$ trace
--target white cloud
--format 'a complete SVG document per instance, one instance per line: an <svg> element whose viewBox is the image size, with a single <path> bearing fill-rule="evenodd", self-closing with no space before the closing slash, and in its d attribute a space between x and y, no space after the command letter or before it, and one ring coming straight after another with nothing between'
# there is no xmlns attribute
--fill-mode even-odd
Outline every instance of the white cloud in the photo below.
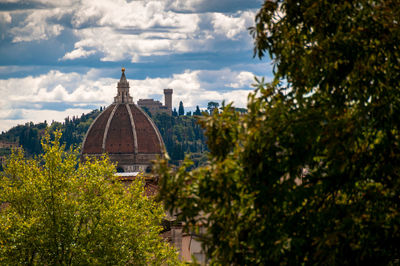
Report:
<svg viewBox="0 0 400 266"><path fill-rule="evenodd" d="M242 71L237 76L236 81L225 86L235 88L240 88L244 86L249 86L254 80L254 74L250 72L246 71Z"/></svg>
<svg viewBox="0 0 400 266"><path fill-rule="evenodd" d="M72 4L78 2L75 0L56 0L58 1L50 0L29 0L30 3L34 3L41 4L47 6L71 6ZM17 3L22 1L20 0L5 0L7 2L12 2Z"/></svg>
<svg viewBox="0 0 400 266"><path fill-rule="evenodd" d="M51 23L48 21L51 19L60 19L65 13L69 12L62 8L55 8L51 9L37 9L33 11L26 11L27 17L17 26L12 27L9 32L13 37L13 42L27 42L41 40L45 40L55 36L59 35L64 28L61 24Z"/></svg>
<svg viewBox="0 0 400 266"><path fill-rule="evenodd" d="M97 51L92 50L88 51L83 49L80 47L68 53L63 56L62 60L71 60L79 58L84 58L89 56L90 55L94 54Z"/></svg>
<svg viewBox="0 0 400 266"><path fill-rule="evenodd" d="M203 2L203 0L167 0L168 7L175 10L187 11L191 11L193 12L195 11L197 6Z"/></svg>
<svg viewBox="0 0 400 266"><path fill-rule="evenodd" d="M87 55L81 51L91 50L95 50L103 54L102 61L116 61L125 59L126 57L130 58L132 62L137 62L141 56L162 55L177 53L187 52L191 50L190 42L198 29L198 24L201 18L196 14L183 14L165 11L165 1L133 1L129 3L122 1L106 1L86 1L74 14L72 21L75 28L74 33L79 39L75 44L74 50L64 56L64 59L76 59ZM83 27L87 24L96 25L96 27Z"/></svg>
<svg viewBox="0 0 400 266"><path fill-rule="evenodd" d="M179 31L192 32L197 28L197 14L190 14L176 13L166 10L165 1L134 1L128 2L121 0L98 0L92 1L88 0L83 2L75 12L72 20L75 27L79 28L89 22L96 24L98 26L104 26L125 29L133 29L140 30L149 29L157 27L170 27Z"/></svg>
<svg viewBox="0 0 400 266"><path fill-rule="evenodd" d="M4 23L8 24L12 22L12 18L9 12L0 12L0 23Z"/></svg>
<svg viewBox="0 0 400 266"><path fill-rule="evenodd" d="M102 61L118 61L128 58L133 62L137 62L143 57L157 55L166 55L178 53L211 51L231 49L249 49L252 41L246 29L253 23L254 11L238 11L229 15L217 12L209 13L194 13L197 8L211 4L210 0L168 0L137 0L133 1L117 0L90 0L78 1L66 0L56 3L50 0L35 0L34 2L43 5L48 8L40 9L18 10L7 13L0 13L0 19L8 22L15 21L8 30L14 43L47 40L60 35L66 28L70 28L77 39L72 50L67 51L59 60L72 60L80 58L85 58L96 53L100 55ZM242 43L233 47L221 46L219 42L228 40ZM178 10L193 10L192 13L179 12ZM235 1L235 6L241 1ZM19 20L13 20L14 15Z"/></svg>
<svg viewBox="0 0 400 266"><path fill-rule="evenodd" d="M30 76L22 78L14 78L6 80L0 80L0 104L5 109L11 109L15 106L28 106L32 108L35 103L50 102L60 102L73 104L76 103L98 103L105 104L114 94L110 91L109 87L116 79L99 78L96 80L87 79L86 75L82 75L77 73L64 73L57 71L51 71L46 74L35 77Z"/></svg>
<svg viewBox="0 0 400 266"><path fill-rule="evenodd" d="M142 56L163 55L191 52L199 52L232 49L238 49L216 45L219 41L228 40L234 40L242 42L239 49L248 49L251 45L251 39L246 29L253 23L254 12L238 12L229 16L220 13L206 14L185 14L162 10L164 6L158 2L150 2L146 4L134 1L134 2L118 5L114 8L101 5L87 7L75 14L75 26L83 25L89 21L96 23L97 27L75 29L74 33L78 38L73 51L64 56L64 59L72 59L87 56L80 51L95 50L103 54L102 61L119 61L128 57L133 62L138 62ZM201 28L208 23L212 23L210 28Z"/></svg>
<svg viewBox="0 0 400 266"><path fill-rule="evenodd" d="M73 59L87 55L82 52L87 49L91 51L97 51L103 54L102 61L118 61L128 58L133 62L139 61L140 57L145 56L164 55L176 53L182 53L192 51L197 48L198 52L203 50L208 46L204 45L205 40L195 40L186 34L178 32L145 32L137 34L126 34L109 27L98 27L94 28L87 28L74 31L81 41L75 42L75 50L64 56L64 59Z"/></svg>
<svg viewBox="0 0 400 266"><path fill-rule="evenodd" d="M251 26L254 22L253 21L255 13L248 11L244 12L236 12L235 16L231 15L227 15L220 13L213 13L213 19L212 23L215 31L215 33L219 34L224 35L229 39L233 39L233 40L237 39L239 35L247 34L247 28Z"/></svg>
<svg viewBox="0 0 400 266"><path fill-rule="evenodd" d="M239 10L251 8L258 8L264 0L242 1L244 0L217 0L219 1L211 0L166 0L167 5L170 9L178 11L195 12L213 12L217 11L222 12L233 12Z"/></svg>

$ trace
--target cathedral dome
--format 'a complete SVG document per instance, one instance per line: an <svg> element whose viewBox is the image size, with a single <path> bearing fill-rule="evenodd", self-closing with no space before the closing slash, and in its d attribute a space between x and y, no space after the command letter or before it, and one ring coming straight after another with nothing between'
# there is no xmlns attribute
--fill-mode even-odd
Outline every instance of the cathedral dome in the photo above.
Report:
<svg viewBox="0 0 400 266"><path fill-rule="evenodd" d="M164 147L163 141L159 132L153 121L140 107L133 103L132 98L129 94L129 84L126 79L124 69L122 69L122 75L117 87L118 91L117 95L114 99L114 103L109 106L96 118L87 131L82 147L82 154L88 156L99 156L104 153L107 153L112 161L117 163L119 172L145 171L151 165L151 161L155 159L163 153Z"/></svg>

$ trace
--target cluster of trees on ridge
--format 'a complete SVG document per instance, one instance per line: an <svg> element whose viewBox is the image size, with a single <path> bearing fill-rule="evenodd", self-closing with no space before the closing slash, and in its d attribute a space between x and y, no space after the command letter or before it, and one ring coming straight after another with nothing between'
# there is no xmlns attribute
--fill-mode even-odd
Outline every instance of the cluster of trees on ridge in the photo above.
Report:
<svg viewBox="0 0 400 266"><path fill-rule="evenodd" d="M49 132L54 132L58 130L63 133L60 141L66 145L66 149L72 146L76 147L80 145L90 125L100 112L99 110L94 110L88 114L84 114L80 117L66 117L63 123L53 121L49 125L46 120L42 123L36 123L31 122L21 125L16 126L5 132L0 135L0 140L4 141L17 142L25 151L28 156L34 156L43 152L41 145L41 140L44 135L47 128L48 128Z"/></svg>

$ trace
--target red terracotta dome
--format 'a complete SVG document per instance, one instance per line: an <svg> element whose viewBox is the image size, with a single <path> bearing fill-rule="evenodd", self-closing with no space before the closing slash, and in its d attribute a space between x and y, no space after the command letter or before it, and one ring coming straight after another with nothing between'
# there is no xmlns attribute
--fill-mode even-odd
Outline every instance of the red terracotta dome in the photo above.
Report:
<svg viewBox="0 0 400 266"><path fill-rule="evenodd" d="M89 156L99 156L104 153L107 153L112 161L117 162L119 170L124 172L139 171L145 171L150 165L152 160L163 153L164 147L163 141L159 132L153 121L140 107L133 103L132 98L129 94L129 84L126 79L123 68L121 78L118 84L118 94L114 99L114 103L107 107L94 121L86 134L82 147L82 154Z"/></svg>

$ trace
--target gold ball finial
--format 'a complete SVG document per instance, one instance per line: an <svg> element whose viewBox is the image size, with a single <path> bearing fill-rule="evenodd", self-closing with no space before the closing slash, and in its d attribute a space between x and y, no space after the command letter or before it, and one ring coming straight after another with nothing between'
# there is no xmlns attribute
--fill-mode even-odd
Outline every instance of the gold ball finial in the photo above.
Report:
<svg viewBox="0 0 400 266"><path fill-rule="evenodd" d="M125 68L123 66L121 70L124 74L125 71Z"/></svg>

